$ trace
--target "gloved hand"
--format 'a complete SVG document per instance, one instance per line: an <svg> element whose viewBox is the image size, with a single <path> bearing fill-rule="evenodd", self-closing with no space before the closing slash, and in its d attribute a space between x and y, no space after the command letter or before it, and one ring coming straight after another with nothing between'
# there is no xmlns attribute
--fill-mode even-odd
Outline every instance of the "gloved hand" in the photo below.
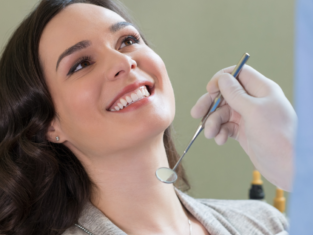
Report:
<svg viewBox="0 0 313 235"><path fill-rule="evenodd" d="M264 177L277 186L287 191L291 190L293 171L293 149L297 118L294 109L284 94L281 88L277 84L246 64L236 80L231 74L235 66L224 69L215 74L208 84L207 89L208 93L204 94L197 102L190 112L193 118L202 118L208 110L211 104L220 92L223 94L224 100L221 105L206 121L204 132L206 138L215 138L216 144L223 145L230 136L237 140L248 155L256 168Z"/></svg>

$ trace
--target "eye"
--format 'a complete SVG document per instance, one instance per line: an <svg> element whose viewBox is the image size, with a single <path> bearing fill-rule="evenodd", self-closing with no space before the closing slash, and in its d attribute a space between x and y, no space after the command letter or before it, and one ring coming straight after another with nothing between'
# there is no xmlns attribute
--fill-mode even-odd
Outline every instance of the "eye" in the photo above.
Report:
<svg viewBox="0 0 313 235"><path fill-rule="evenodd" d="M92 64L88 61L82 61L84 62L80 62L76 68L74 72L76 72Z"/></svg>
<svg viewBox="0 0 313 235"><path fill-rule="evenodd" d="M83 69L93 64L90 57L84 57L80 59L79 62L74 65L70 70L67 75L70 75Z"/></svg>
<svg viewBox="0 0 313 235"><path fill-rule="evenodd" d="M134 44L138 44L140 42L139 37L140 36L135 35L132 35L128 36L123 40L121 45L120 48L121 49L127 46L130 46Z"/></svg>

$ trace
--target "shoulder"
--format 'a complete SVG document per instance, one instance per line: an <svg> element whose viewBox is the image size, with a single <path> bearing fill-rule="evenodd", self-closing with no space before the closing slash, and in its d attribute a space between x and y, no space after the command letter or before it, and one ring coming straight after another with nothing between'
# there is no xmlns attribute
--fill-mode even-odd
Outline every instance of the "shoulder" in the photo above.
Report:
<svg viewBox="0 0 313 235"><path fill-rule="evenodd" d="M88 234L86 233L80 229L73 225L73 226L69 228L63 233L61 234L64 235L84 235Z"/></svg>
<svg viewBox="0 0 313 235"><path fill-rule="evenodd" d="M185 207L196 218L207 228L207 230L213 234L242 234L265 235L287 235L288 224L286 219L282 213L281 213L275 208L266 203L254 200L227 200L205 199L196 199L178 190L176 190L178 196Z"/></svg>
<svg viewBox="0 0 313 235"><path fill-rule="evenodd" d="M83 235L92 234L113 235L127 235L106 217L99 209L94 206L91 202L87 201L84 206L82 211L78 219L77 224L75 224L70 227L64 232L63 231L62 235Z"/></svg>
<svg viewBox="0 0 313 235"><path fill-rule="evenodd" d="M198 201L214 210L218 213L227 218L228 221L237 227L243 227L242 229L246 228L249 224L255 226L264 231L269 231L274 234L278 234L279 232L286 231L288 227L288 223L287 220L283 214L275 208L268 204L267 203L255 200L225 200L203 199L195 199Z"/></svg>

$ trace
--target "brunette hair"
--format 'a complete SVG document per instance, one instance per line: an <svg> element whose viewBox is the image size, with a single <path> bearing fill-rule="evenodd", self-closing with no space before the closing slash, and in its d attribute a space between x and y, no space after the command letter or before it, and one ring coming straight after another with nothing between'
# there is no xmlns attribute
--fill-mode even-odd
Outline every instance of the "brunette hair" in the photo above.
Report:
<svg viewBox="0 0 313 235"><path fill-rule="evenodd" d="M36 234L55 235L62 233L77 222L85 202L90 199L91 187L92 183L81 163L67 147L61 144L55 144L47 141L46 134L49 126L56 114L52 100L46 84L40 64L38 49L41 35L46 25L53 17L70 4L79 3L87 3L97 5L111 10L122 16L125 20L132 22L119 2L111 0L42 0L30 15L22 22L9 41L2 55L0 62L0 234L11 235L15 234L22 235ZM164 132L164 143L170 167L173 167L179 157L171 138L171 126ZM181 164L178 169L179 183L185 190L190 188Z"/></svg>

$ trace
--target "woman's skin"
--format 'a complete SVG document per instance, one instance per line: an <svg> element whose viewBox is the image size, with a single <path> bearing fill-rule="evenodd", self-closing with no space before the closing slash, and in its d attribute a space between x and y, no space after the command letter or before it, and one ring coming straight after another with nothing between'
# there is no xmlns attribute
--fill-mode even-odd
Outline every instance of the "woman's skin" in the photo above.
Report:
<svg viewBox="0 0 313 235"><path fill-rule="evenodd" d="M176 195L173 186L160 183L155 176L155 170L160 167L169 167L163 143L163 133L173 120L175 112L174 93L164 63L160 57L140 39L136 39L138 31L117 14L107 9L93 5L80 3L69 6L51 20L46 27L40 40L39 53L43 70L57 113L47 133L47 139L52 142L63 144L69 148L82 163L91 179L97 186L93 188L91 202L118 226L128 234L189 234L187 219L192 221L194 234L208 234L202 225L184 209ZM230 76L231 68L223 70L215 75L206 88L209 93L201 97L191 112L194 118L202 117L219 89L227 102L207 120L204 134L209 138L215 137L218 144L223 144L229 136L237 139L258 169L272 182L285 189L290 189L292 170L292 146L296 123L296 116L290 104L277 85L247 65L239 76L240 83ZM110 107L113 101L128 88L129 92L142 85L147 85L151 95L119 111L110 111L116 106Z"/></svg>
<svg viewBox="0 0 313 235"><path fill-rule="evenodd" d="M52 122L47 134L48 141L63 144L69 148L82 163L91 179L97 185L93 189L91 202L98 208L113 222L128 234L189 234L188 217L192 222L194 234L208 234L202 225L189 214L183 208L176 195L173 186L160 183L155 176L155 170L161 166L168 167L167 158L163 143L163 133L173 120L175 112L175 106L173 90L164 63L160 57L140 39L136 40L137 31L133 26L123 23L125 20L117 14L107 9L93 5L80 3L71 5L66 8L49 22L42 35L39 47L39 54L45 78L55 106L57 115ZM134 103L120 111L110 111L110 106L116 97L128 87L130 92L141 85L148 85L152 95ZM74 49L66 50L79 42L83 42ZM66 51L70 53L60 60L60 56ZM84 62L77 64L83 56ZM73 70L77 70L72 75L68 73ZM55 137L61 138L58 142Z"/></svg>

